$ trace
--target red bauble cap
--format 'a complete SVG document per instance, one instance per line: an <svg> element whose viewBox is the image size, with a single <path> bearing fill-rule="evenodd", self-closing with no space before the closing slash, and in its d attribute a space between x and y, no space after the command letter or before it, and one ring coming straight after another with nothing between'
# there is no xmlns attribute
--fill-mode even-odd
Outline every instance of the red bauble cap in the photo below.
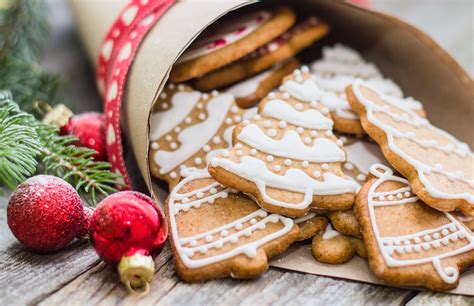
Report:
<svg viewBox="0 0 474 306"><path fill-rule="evenodd" d="M40 252L50 252L63 248L82 232L84 228L84 214L82 202L80 197L74 188L68 183L57 177L46 175L38 175L27 180L18 186L18 190L13 193L8 204L7 213L8 224L14 236L24 245L28 248Z"/></svg>
<svg viewBox="0 0 474 306"><path fill-rule="evenodd" d="M147 291L154 272L154 265L152 257L157 255L162 249L167 239L167 225L162 212L150 197L137 192L129 191L122 191L109 196L98 205L91 219L89 236L94 247L99 256L106 262L114 266L118 265L121 279L131 291Z"/></svg>

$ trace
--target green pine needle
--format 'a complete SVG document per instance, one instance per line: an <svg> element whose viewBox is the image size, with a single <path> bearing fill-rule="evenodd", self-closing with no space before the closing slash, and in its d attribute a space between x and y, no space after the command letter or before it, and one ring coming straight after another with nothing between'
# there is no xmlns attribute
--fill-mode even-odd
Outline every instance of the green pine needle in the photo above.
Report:
<svg viewBox="0 0 474 306"><path fill-rule="evenodd" d="M6 92L0 92L0 182L9 188L13 189L28 177L35 173L38 163L36 159L40 152L41 146L38 135L35 128L29 124L33 118L32 116L19 110L18 105L12 101L10 93Z"/></svg>

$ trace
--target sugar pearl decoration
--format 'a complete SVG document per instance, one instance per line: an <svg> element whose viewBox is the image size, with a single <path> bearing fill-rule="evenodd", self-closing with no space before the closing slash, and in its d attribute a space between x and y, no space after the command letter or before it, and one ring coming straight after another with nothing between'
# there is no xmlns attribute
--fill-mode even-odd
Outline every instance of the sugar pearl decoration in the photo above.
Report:
<svg viewBox="0 0 474 306"><path fill-rule="evenodd" d="M282 98L286 100L288 100L290 98L290 94L287 92L286 92L282 94Z"/></svg>
<svg viewBox="0 0 474 306"><path fill-rule="evenodd" d="M267 128L271 127L272 123L271 125L271 121L267 120L263 122L263 126Z"/></svg>
<svg viewBox="0 0 474 306"><path fill-rule="evenodd" d="M317 178L319 178L321 176L321 172L320 171L316 171L312 174Z"/></svg>
<svg viewBox="0 0 474 306"><path fill-rule="evenodd" d="M267 131L267 135L270 137L275 137L277 135L277 131L274 129L270 129Z"/></svg>
<svg viewBox="0 0 474 306"><path fill-rule="evenodd" d="M295 109L299 111L303 110L303 104L302 103L298 103L295 105Z"/></svg>
<svg viewBox="0 0 474 306"><path fill-rule="evenodd" d="M296 130L296 132L300 134L304 132L304 129L302 127L298 127Z"/></svg>
<svg viewBox="0 0 474 306"><path fill-rule="evenodd" d="M275 165L273 168L274 170L278 172L279 171L281 170L281 166L279 165Z"/></svg>
<svg viewBox="0 0 474 306"><path fill-rule="evenodd" d="M292 162L290 159L285 159L284 164L287 166L291 166Z"/></svg>
<svg viewBox="0 0 474 306"><path fill-rule="evenodd" d="M303 161L301 164L303 168L307 168L309 166L309 162L307 161Z"/></svg>
<svg viewBox="0 0 474 306"><path fill-rule="evenodd" d="M206 145L203 146L203 151L206 152L206 153L211 151L211 147L210 146L206 144Z"/></svg>
<svg viewBox="0 0 474 306"><path fill-rule="evenodd" d="M176 142L172 142L170 145L171 149L176 149L177 147L177 143Z"/></svg>
<svg viewBox="0 0 474 306"><path fill-rule="evenodd" d="M274 159L275 158L271 155L268 155L266 158L266 159L268 162L272 162Z"/></svg>
<svg viewBox="0 0 474 306"><path fill-rule="evenodd" d="M219 144L221 141L220 137L216 136L215 136L212 141L214 142L212 143Z"/></svg>
<svg viewBox="0 0 474 306"><path fill-rule="evenodd" d="M200 158L195 158L194 162L195 162L196 165L200 165L202 163L202 159Z"/></svg>
<svg viewBox="0 0 474 306"><path fill-rule="evenodd" d="M354 169L354 165L352 163L348 162L347 161L344 165L344 168L347 170L352 170Z"/></svg>
<svg viewBox="0 0 474 306"><path fill-rule="evenodd" d="M257 154L257 150L255 149L251 149L250 152L251 155L256 155Z"/></svg>
<svg viewBox="0 0 474 306"><path fill-rule="evenodd" d="M172 179L176 179L177 177L177 176L176 172L172 172L171 171L170 176Z"/></svg>
<svg viewBox="0 0 474 306"><path fill-rule="evenodd" d="M325 164L322 164L321 168L324 170L328 170L329 169L329 165L327 163L323 163Z"/></svg>
<svg viewBox="0 0 474 306"><path fill-rule="evenodd" d="M287 127L287 123L284 121L280 121L278 125L280 129L281 127L282 129Z"/></svg>

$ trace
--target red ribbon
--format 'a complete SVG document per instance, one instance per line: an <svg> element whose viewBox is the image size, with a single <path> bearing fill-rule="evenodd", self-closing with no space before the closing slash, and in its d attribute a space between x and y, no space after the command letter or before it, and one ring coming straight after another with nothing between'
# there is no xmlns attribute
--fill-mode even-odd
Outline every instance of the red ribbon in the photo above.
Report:
<svg viewBox="0 0 474 306"><path fill-rule="evenodd" d="M120 111L128 73L139 46L146 34L174 2L174 0L131 0L129 4L124 8L109 30L102 43L100 50L96 73L97 85L104 101L106 142L108 158L111 164L111 171L123 175L125 186L123 189L131 189L131 182L125 166L122 144L120 124Z"/></svg>

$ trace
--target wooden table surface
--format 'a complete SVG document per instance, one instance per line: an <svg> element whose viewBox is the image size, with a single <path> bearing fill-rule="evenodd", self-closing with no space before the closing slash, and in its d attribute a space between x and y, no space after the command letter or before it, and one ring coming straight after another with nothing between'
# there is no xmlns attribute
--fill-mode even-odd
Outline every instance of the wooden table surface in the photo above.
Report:
<svg viewBox="0 0 474 306"><path fill-rule="evenodd" d="M28 304L55 305L99 304L103 305L122 304L146 305L153 304L207 304L232 305L236 304L281 305L320 305L403 304L414 305L430 303L437 304L474 305L474 298L447 294L398 289L293 272L272 268L258 279L247 281L227 279L215 280L200 284L188 284L180 281L175 274L170 249L166 248L156 260L156 273L150 294L142 299L129 295L119 281L115 270L101 262L89 244L76 241L64 250L51 255L39 255L26 251L14 238L7 227L6 218L6 207L9 194L4 194L0 199L0 305ZM53 27L52 40L42 65L48 69L60 72L66 82L64 95L68 105L74 104L73 111L100 110L100 102L95 90L92 71L85 58L68 9L61 0L51 0L51 16ZM472 75L473 69L473 1L461 1L430 2L422 1L414 5L406 1L375 1L375 6L399 15L423 28L432 35L458 59ZM456 18L456 24L450 23L453 28L447 29L448 25L440 22L452 13Z"/></svg>

